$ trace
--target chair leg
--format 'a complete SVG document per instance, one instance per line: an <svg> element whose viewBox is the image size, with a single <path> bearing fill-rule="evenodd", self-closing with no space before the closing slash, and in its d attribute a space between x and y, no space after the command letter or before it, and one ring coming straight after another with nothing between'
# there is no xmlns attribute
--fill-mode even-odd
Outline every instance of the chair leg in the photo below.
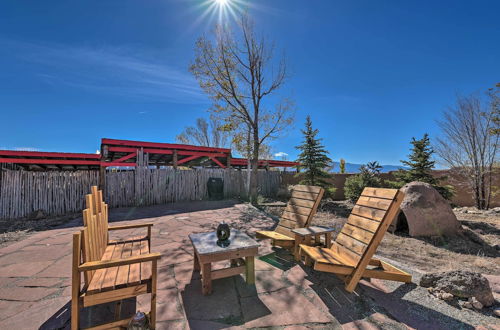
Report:
<svg viewBox="0 0 500 330"><path fill-rule="evenodd" d="M151 291L150 322L151 329L155 329L156 327L156 311L157 289L157 260L153 260L152 263L152 274Z"/></svg>
<svg viewBox="0 0 500 330"><path fill-rule="evenodd" d="M78 330L79 328L79 305L78 298L74 299L75 298L72 298L71 305L71 330Z"/></svg>

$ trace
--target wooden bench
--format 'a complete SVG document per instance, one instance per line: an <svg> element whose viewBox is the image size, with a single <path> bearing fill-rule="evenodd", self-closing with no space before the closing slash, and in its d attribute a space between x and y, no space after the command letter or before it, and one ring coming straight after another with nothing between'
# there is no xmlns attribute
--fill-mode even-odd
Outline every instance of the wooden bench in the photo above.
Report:
<svg viewBox="0 0 500 330"><path fill-rule="evenodd" d="M367 187L363 191L352 211L346 223L330 248L314 247L302 244L300 246L300 254L305 257L305 265L314 265L315 270L334 273L345 279L345 289L349 292L353 291L362 277L399 281L407 283L411 282L411 275L379 259L372 258L385 233L395 217L399 214L399 207L404 197L403 193L395 189L371 188Z"/></svg>
<svg viewBox="0 0 500 330"><path fill-rule="evenodd" d="M307 227L311 224L313 216L314 216L324 193L324 189L316 186L296 185L292 191L291 197L285 209L275 230L273 231L256 231L256 238L264 238L271 239L273 245L275 245L287 248L293 248L295 239L295 235L292 231L292 229Z"/></svg>
<svg viewBox="0 0 500 330"><path fill-rule="evenodd" d="M102 201L102 191L98 191L94 185L91 194L86 195L86 208L83 212L84 226L82 231L73 234L72 290L71 329L79 329L79 318L80 308L121 300L144 294L151 293L151 308L150 315L151 327L155 328L156 312L157 262L162 256L158 253L150 253L151 243L151 223L108 227L108 206ZM144 237L127 240L110 241L108 232L114 230L135 229L138 228L146 228L148 233ZM90 328L91 329L108 329L126 326L131 318L119 319L115 314L115 320L110 323ZM120 302L118 302L116 314L120 312ZM81 275L83 272L84 282L82 287Z"/></svg>

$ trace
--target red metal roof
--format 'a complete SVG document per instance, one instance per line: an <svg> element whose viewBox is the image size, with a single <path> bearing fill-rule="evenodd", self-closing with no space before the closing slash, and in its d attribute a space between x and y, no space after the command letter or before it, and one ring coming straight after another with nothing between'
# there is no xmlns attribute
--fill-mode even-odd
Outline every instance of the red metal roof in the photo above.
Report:
<svg viewBox="0 0 500 330"><path fill-rule="evenodd" d="M101 167L119 166L124 167L136 167L138 149L148 154L148 164L155 166L173 166L175 158L178 166L197 166L225 168L229 166L239 168L247 167L247 159L241 158L232 158L231 149L179 144L123 140L103 138L101 142L101 154L56 152L21 151L9 150L0 150L0 163L11 163L30 168L41 169L51 168L56 169L95 169ZM276 167L293 167L300 164L296 162L273 160L259 160L259 168Z"/></svg>

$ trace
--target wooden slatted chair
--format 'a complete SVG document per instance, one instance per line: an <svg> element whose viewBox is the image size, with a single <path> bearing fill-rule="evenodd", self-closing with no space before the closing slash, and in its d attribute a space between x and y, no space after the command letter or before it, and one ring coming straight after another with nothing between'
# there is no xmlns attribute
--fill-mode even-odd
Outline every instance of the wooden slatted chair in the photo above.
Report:
<svg viewBox="0 0 500 330"><path fill-rule="evenodd" d="M372 258L385 233L395 217L399 214L399 208L404 196L402 192L394 189L370 188L366 187L363 191L346 223L330 248L324 248L300 245L301 256L305 256L305 265L313 265L315 270L334 273L345 279L345 289L349 292L353 291L362 277L399 281L409 283L411 282L411 275L381 260Z"/></svg>
<svg viewBox="0 0 500 330"><path fill-rule="evenodd" d="M256 238L264 238L271 239L273 244L274 245L286 248L291 248L294 246L295 236L291 231L293 229L307 227L311 224L313 216L314 216L324 193L324 189L316 186L296 185L292 191L291 197L283 213L277 226L274 231L256 231Z"/></svg>
<svg viewBox="0 0 500 330"><path fill-rule="evenodd" d="M151 327L155 328L156 312L157 262L162 256L158 253L150 253L151 243L151 223L108 227L108 206L102 201L102 192L94 186L91 194L86 195L86 208L83 212L84 228L73 235L72 291L71 328L78 329L80 308L114 301L118 301L143 294L151 293L151 309L150 313ZM142 239L137 239L110 241L108 231L114 230L132 229L146 227L148 234ZM90 329L107 329L127 326L130 318L126 318L103 325L96 326ZM81 275L82 271L84 276L84 286L81 285ZM116 309L119 315L119 308Z"/></svg>

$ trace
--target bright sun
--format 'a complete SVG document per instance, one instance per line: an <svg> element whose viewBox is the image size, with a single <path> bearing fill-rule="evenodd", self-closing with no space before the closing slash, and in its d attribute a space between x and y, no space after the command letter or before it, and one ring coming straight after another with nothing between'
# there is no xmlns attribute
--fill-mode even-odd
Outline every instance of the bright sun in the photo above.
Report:
<svg viewBox="0 0 500 330"><path fill-rule="evenodd" d="M215 0L216 3L220 6L224 6L228 4L230 0Z"/></svg>

